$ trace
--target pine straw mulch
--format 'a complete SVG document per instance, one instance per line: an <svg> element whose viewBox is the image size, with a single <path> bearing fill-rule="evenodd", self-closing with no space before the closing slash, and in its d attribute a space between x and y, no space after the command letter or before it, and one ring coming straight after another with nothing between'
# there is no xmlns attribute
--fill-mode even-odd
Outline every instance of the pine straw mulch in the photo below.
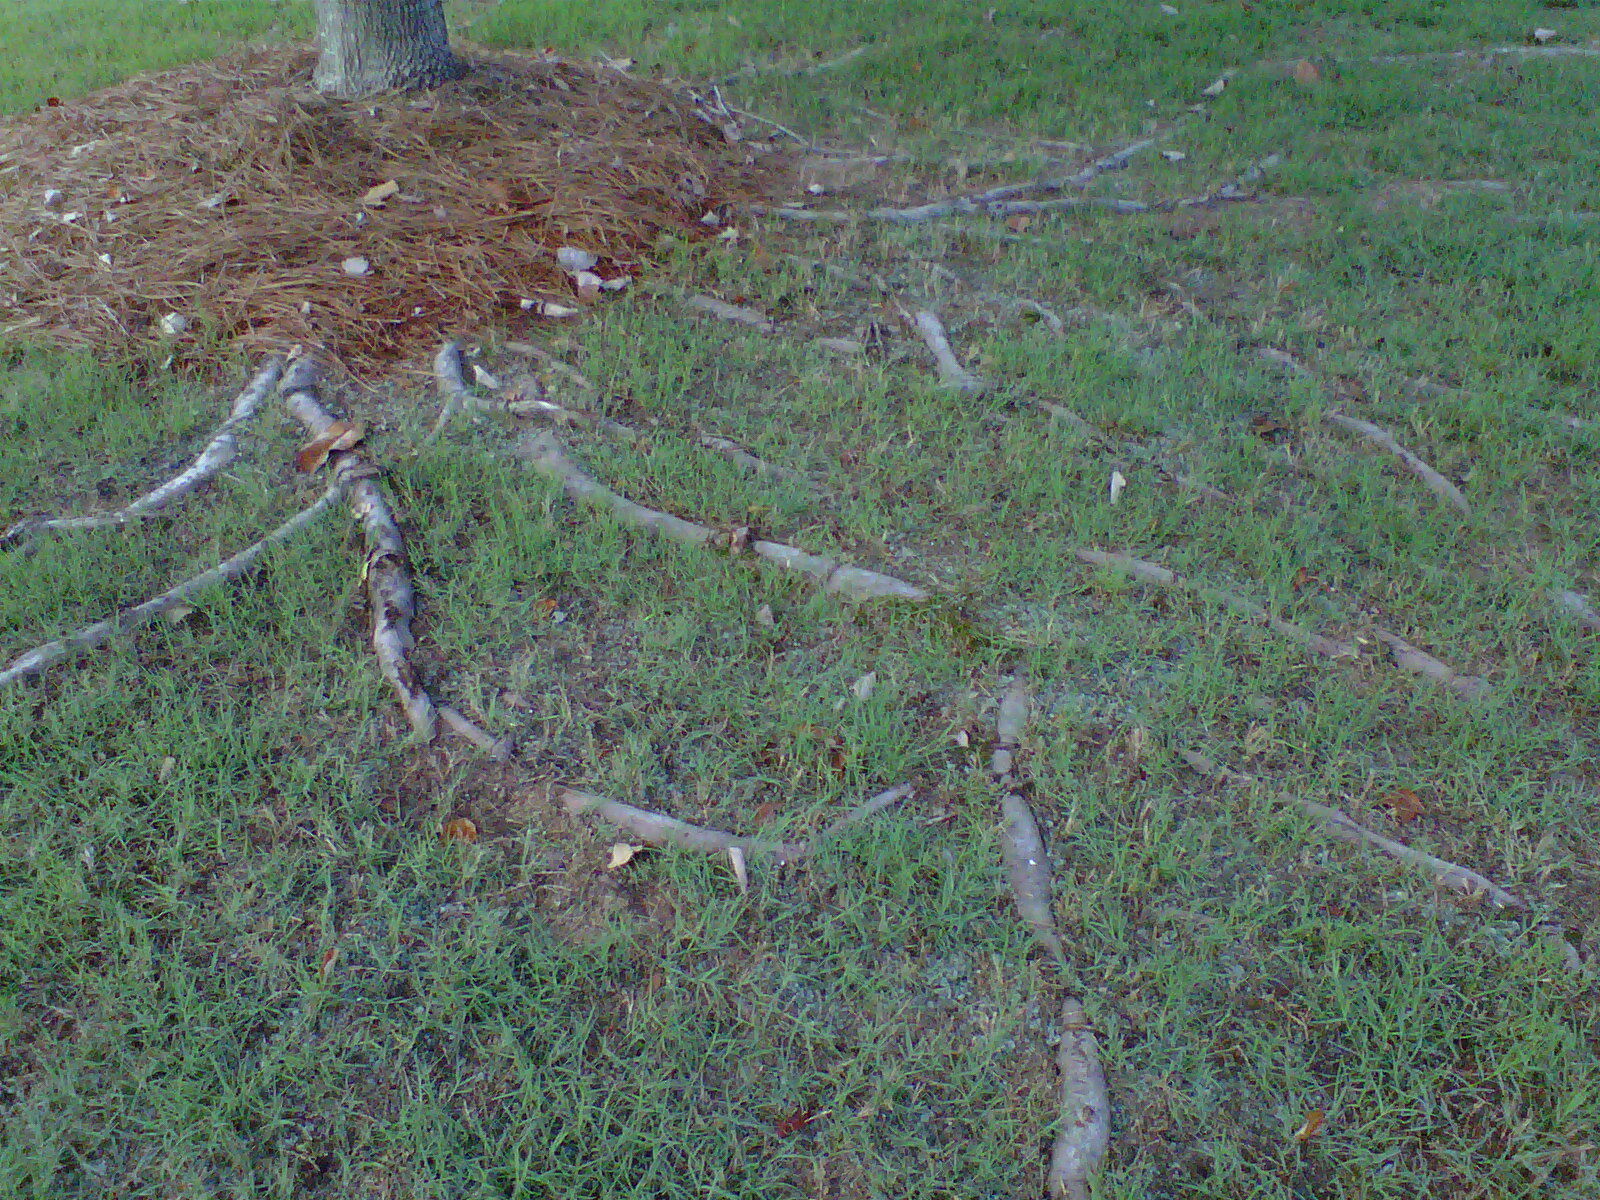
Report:
<svg viewBox="0 0 1600 1200"><path fill-rule="evenodd" d="M160 336L162 317L175 312L191 323L175 352L197 364L215 334L253 350L313 343L355 370L370 370L483 324L525 313L525 299L575 304L573 287L551 252L563 244L597 252L600 277L637 276L664 232L701 238L717 232L700 221L707 211L767 196L787 169L773 142L748 139L686 94L606 68L548 57L475 54L471 75L436 90L348 103L321 96L310 87L313 50L294 47L255 51L152 76L0 122L0 333L24 331L60 343L126 348ZM371 189L392 179L400 191L379 204L363 202ZM352 257L368 260L368 274L352 276L341 265Z"/></svg>

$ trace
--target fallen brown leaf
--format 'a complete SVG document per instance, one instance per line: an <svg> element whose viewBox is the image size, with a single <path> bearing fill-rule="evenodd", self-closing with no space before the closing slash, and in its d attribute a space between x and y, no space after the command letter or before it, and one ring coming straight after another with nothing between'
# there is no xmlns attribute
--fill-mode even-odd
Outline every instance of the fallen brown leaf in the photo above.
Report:
<svg viewBox="0 0 1600 1200"><path fill-rule="evenodd" d="M478 829L474 822L467 818L462 817L449 820L442 825L440 832L440 840L447 844L451 842L474 843L478 837Z"/></svg>
<svg viewBox="0 0 1600 1200"><path fill-rule="evenodd" d="M1319 67L1313 62L1309 60L1300 60L1294 67L1293 76L1296 83L1302 86L1309 86L1321 81L1322 73Z"/></svg>
<svg viewBox="0 0 1600 1200"><path fill-rule="evenodd" d="M1005 225L1013 233L1023 233L1033 224L1034 218L1027 214L1014 214L1006 218Z"/></svg>
<svg viewBox="0 0 1600 1200"><path fill-rule="evenodd" d="M1308 1113L1303 1123L1293 1136L1296 1141L1303 1143L1307 1141L1315 1135L1325 1122L1325 1111L1318 1109Z"/></svg>
<svg viewBox="0 0 1600 1200"><path fill-rule="evenodd" d="M643 848L641 845L620 842L612 845L607 866L607 870L616 870L630 862Z"/></svg>
<svg viewBox="0 0 1600 1200"><path fill-rule="evenodd" d="M348 450L361 442L365 435L364 428L359 424L343 421L335 421L317 438L303 446L297 453L295 461L298 470L308 473L320 468L332 452Z"/></svg>
<svg viewBox="0 0 1600 1200"><path fill-rule="evenodd" d="M1279 434L1290 432L1289 427L1268 414L1257 414L1251 418L1250 426L1253 433L1264 440L1269 441L1277 441Z"/></svg>
<svg viewBox="0 0 1600 1200"><path fill-rule="evenodd" d="M1396 789L1383 799L1382 803L1390 807L1395 820L1400 824L1407 824L1424 814L1426 809L1422 798L1412 790L1403 787Z"/></svg>

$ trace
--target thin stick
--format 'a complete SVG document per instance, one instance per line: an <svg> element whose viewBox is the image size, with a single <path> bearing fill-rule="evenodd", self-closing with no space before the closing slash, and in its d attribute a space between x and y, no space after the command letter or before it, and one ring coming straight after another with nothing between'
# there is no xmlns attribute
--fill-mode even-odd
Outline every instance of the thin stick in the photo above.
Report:
<svg viewBox="0 0 1600 1200"><path fill-rule="evenodd" d="M1466 699L1476 699L1489 687L1488 681L1481 677L1460 674L1433 656L1416 648L1397 635L1378 627L1374 632L1375 636L1388 647L1393 661L1402 669L1424 675L1448 686Z"/></svg>
<svg viewBox="0 0 1600 1200"><path fill-rule="evenodd" d="M394 521L377 478L378 472L357 449L330 452L328 460L334 479L345 488L352 514L362 526L366 550L364 572L372 623L371 642L381 670L395 691L414 731L426 741L431 741L437 732L437 714L431 697L418 678L407 656L415 644L410 625L415 615L414 592L402 534ZM321 406L316 392L317 366L309 357L295 361L279 385L288 410L314 438L321 437L334 420Z"/></svg>
<svg viewBox="0 0 1600 1200"><path fill-rule="evenodd" d="M1344 429L1357 434L1395 456L1435 494L1453 505L1464 514L1470 514L1470 506L1464 494L1453 484L1423 460L1398 442L1389 432L1374 424L1337 413L1327 413L1326 420Z"/></svg>
<svg viewBox="0 0 1600 1200"><path fill-rule="evenodd" d="M902 308L902 315L912 322L939 366L940 386L970 394L979 393L987 387L985 381L962 366L951 346L942 323L935 313L924 310L911 314Z"/></svg>
<svg viewBox="0 0 1600 1200"><path fill-rule="evenodd" d="M1498 908L1525 909L1527 904L1479 873L1441 859L1369 830L1341 811L1298 796L1283 794L1281 798L1294 804L1315 818L1326 833L1346 842L1369 845L1398 860L1423 869L1432 874L1440 884L1468 897L1486 896ZM1258 782L1254 777L1224 769L1203 754L1185 749L1179 753L1197 772L1223 781L1235 787L1248 787Z"/></svg>
<svg viewBox="0 0 1600 1200"><path fill-rule="evenodd" d="M214 585L235 580L253 568L267 550L285 542L310 525L342 496L341 484L336 481L319 499L260 540L214 567L133 608L84 628L62 639L44 644L19 656L0 674L0 688L90 651L114 636L146 624L185 603Z"/></svg>
<svg viewBox="0 0 1600 1200"><path fill-rule="evenodd" d="M620 520L687 546L707 547L718 537L711 528L642 506L602 486L570 459L559 441L547 434L524 440L517 450L535 470L561 483L569 495L607 508ZM747 547L756 557L816 578L824 590L859 600L890 598L918 601L929 599L929 592L908 583L870 570L850 566L779 543L755 540Z"/></svg>
<svg viewBox="0 0 1600 1200"><path fill-rule="evenodd" d="M1093 565L1126 571L1139 581L1166 587L1193 591L1204 598L1220 603L1254 623L1261 625L1326 657L1337 659L1356 657L1355 646L1313 633L1270 613L1263 607L1235 594L1195 583L1189 579L1159 565L1124 554L1077 548L1074 552L1079 560Z"/></svg>
<svg viewBox="0 0 1600 1200"><path fill-rule="evenodd" d="M1062 1096L1060 1122L1047 1179L1050 1195L1065 1200L1088 1200L1090 1183L1110 1147L1110 1103L1096 1039L1079 1000L1068 996L1063 1002L1057 1062L1061 1077Z"/></svg>
<svg viewBox="0 0 1600 1200"><path fill-rule="evenodd" d="M278 381L283 363L275 357L268 360L234 401L230 414L218 428L204 449L187 469L115 512L73 517L27 520L17 523L0 535L0 545L47 531L65 531L120 526L155 513L217 475L236 456L238 444L233 431L249 422Z"/></svg>

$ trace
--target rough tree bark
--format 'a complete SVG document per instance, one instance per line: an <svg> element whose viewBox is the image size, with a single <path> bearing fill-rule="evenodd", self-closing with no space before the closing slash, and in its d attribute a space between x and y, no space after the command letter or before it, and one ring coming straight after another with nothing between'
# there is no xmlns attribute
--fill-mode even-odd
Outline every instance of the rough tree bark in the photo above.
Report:
<svg viewBox="0 0 1600 1200"><path fill-rule="evenodd" d="M323 92L348 99L386 91L431 87L463 75L466 68L450 49L441 0L315 0L321 53L314 74L314 85Z"/></svg>

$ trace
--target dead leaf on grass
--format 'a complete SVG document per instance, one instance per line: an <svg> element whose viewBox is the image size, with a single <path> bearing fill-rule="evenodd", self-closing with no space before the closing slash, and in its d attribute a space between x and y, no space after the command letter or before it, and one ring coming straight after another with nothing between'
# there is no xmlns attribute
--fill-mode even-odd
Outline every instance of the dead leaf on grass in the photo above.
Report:
<svg viewBox="0 0 1600 1200"><path fill-rule="evenodd" d="M628 864L644 848L643 845L620 842L612 845L607 865L607 870L616 870Z"/></svg>
<svg viewBox="0 0 1600 1200"><path fill-rule="evenodd" d="M1293 1135L1297 1142L1303 1143L1312 1138L1325 1123L1325 1111L1318 1109L1308 1113L1299 1129Z"/></svg>
<svg viewBox="0 0 1600 1200"><path fill-rule="evenodd" d="M319 437L308 443L298 451L295 461L298 470L308 473L320 468L332 452L349 450L362 441L365 435L364 427L357 423L334 421Z"/></svg>
<svg viewBox="0 0 1600 1200"><path fill-rule="evenodd" d="M396 181L391 179L370 188L363 197L362 204L377 207L383 207L387 199L397 194L400 190L400 186Z"/></svg>
<svg viewBox="0 0 1600 1200"><path fill-rule="evenodd" d="M1382 803L1390 807L1395 821L1400 824L1408 824L1426 813L1426 808L1421 797L1412 790L1400 787L1383 798Z"/></svg>
<svg viewBox="0 0 1600 1200"><path fill-rule="evenodd" d="M1268 414L1256 414L1251 419L1250 425L1252 433L1265 441L1274 442L1279 440L1278 435L1290 432L1290 427Z"/></svg>
<svg viewBox="0 0 1600 1200"><path fill-rule="evenodd" d="M828 1114L829 1110L817 1111L802 1107L775 1124L775 1131L779 1137L788 1137L802 1130L815 1121Z"/></svg>
<svg viewBox="0 0 1600 1200"><path fill-rule="evenodd" d="M326 983L340 955L340 949L335 945L324 952L319 968L319 980Z"/></svg>
<svg viewBox="0 0 1600 1200"><path fill-rule="evenodd" d="M1321 81L1322 73L1319 67L1312 61L1302 59L1294 66L1293 77L1296 83L1302 86L1309 86Z"/></svg>
<svg viewBox="0 0 1600 1200"><path fill-rule="evenodd" d="M1014 214L1006 218L1005 225L1012 233L1024 233L1033 223L1035 218L1026 214Z"/></svg>
<svg viewBox="0 0 1600 1200"><path fill-rule="evenodd" d="M478 829L474 822L467 818L462 817L449 820L443 823L440 832L440 838L443 843L448 844L452 842L475 843L478 837Z"/></svg>

